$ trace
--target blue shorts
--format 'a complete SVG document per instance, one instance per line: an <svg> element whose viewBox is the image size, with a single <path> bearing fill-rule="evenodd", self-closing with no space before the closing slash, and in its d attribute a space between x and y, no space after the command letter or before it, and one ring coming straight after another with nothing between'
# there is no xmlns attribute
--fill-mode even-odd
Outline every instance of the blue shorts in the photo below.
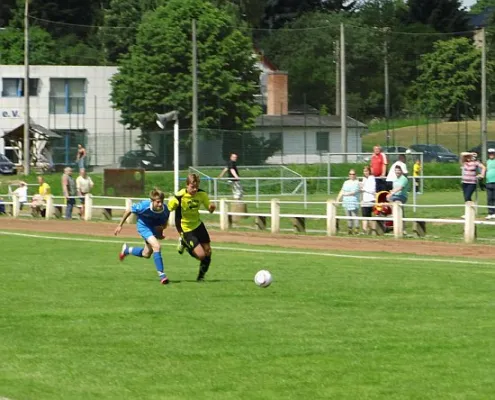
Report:
<svg viewBox="0 0 495 400"><path fill-rule="evenodd" d="M144 240L147 241L147 239L155 235L154 229L143 225L138 225L137 227L137 231Z"/></svg>

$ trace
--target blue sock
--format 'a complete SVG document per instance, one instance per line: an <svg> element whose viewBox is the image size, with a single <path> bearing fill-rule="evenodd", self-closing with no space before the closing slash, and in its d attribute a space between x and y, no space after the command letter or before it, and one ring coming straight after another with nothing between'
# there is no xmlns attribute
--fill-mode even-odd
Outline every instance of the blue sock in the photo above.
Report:
<svg viewBox="0 0 495 400"><path fill-rule="evenodd" d="M144 249L140 247L132 247L131 253L133 256L142 257L142 253Z"/></svg>
<svg viewBox="0 0 495 400"><path fill-rule="evenodd" d="M153 254L153 258L156 268L156 270L160 273L164 273L164 268L163 261L162 257L161 252L154 252Z"/></svg>

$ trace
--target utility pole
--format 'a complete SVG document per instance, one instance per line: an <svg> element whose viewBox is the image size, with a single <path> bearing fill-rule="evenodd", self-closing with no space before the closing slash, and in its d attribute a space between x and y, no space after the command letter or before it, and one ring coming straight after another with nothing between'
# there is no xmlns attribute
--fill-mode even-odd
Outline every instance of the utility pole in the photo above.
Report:
<svg viewBox="0 0 495 400"><path fill-rule="evenodd" d="M192 163L193 167L198 167L198 99L197 76L197 49L196 26L196 21L194 18L192 21L192 91L193 95L192 102Z"/></svg>
<svg viewBox="0 0 495 400"><path fill-rule="evenodd" d="M335 114L336 116L340 116L341 99L340 98L340 53L339 55L340 49L339 42L338 39L335 43L335 53L336 75L336 82L335 87L336 91L335 96Z"/></svg>
<svg viewBox="0 0 495 400"><path fill-rule="evenodd" d="M389 79L389 73L388 56L388 52L387 35L384 39L384 87L385 91L384 102L384 107L386 123L386 146L389 147L390 143L389 121L390 115L390 102ZM384 28L385 36L388 28Z"/></svg>
<svg viewBox="0 0 495 400"><path fill-rule="evenodd" d="M345 24L341 23L340 28L340 84L341 114L340 113L341 120L341 150L343 153L347 153L347 116L346 93L346 72L345 49L345 36L344 25ZM347 162L347 155L344 155L343 160L345 162Z"/></svg>
<svg viewBox="0 0 495 400"><path fill-rule="evenodd" d="M24 119L24 147L23 149L24 175L29 175L30 171L30 138L29 134L30 128L30 112L29 89L29 22L28 18L29 10L29 0L25 0L24 25L24 70L24 98L25 102Z"/></svg>
<svg viewBox="0 0 495 400"><path fill-rule="evenodd" d="M486 65L486 31L484 27L483 27L481 32L482 36L482 49L481 78L481 144L482 152L481 159L484 161L487 157L487 88Z"/></svg>

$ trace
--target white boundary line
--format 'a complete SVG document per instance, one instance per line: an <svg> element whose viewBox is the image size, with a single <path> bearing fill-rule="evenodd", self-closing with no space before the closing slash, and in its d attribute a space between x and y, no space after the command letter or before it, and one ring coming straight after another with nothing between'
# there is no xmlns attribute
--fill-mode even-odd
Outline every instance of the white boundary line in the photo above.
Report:
<svg viewBox="0 0 495 400"><path fill-rule="evenodd" d="M317 256L352 259L378 260L404 261L418 261L474 265L482 265L495 267L495 262L489 262L469 260L440 258L424 258L420 256L416 257L406 256L387 256L389 257L377 256L342 254L332 253L303 251L266 249L253 249L238 247L216 246L215 244L214 249L219 250L267 254L274 254L289 255L287 254L300 255ZM0 235L17 236L50 240L77 241L99 243L122 244L125 240L113 240L82 238L73 238L30 234L6 231L0 231ZM163 246L175 247L177 244L162 243ZM130 244L140 244L143 242L130 241L126 242Z"/></svg>

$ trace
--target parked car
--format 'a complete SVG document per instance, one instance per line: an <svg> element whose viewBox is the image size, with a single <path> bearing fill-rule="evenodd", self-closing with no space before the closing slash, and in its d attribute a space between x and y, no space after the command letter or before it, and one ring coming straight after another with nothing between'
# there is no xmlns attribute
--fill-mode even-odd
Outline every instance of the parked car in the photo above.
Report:
<svg viewBox="0 0 495 400"><path fill-rule="evenodd" d="M482 150L482 146L481 144L469 150L471 152L475 152L479 155L481 155ZM491 148L495 148L495 141L487 141L487 150ZM481 157L484 159L487 157Z"/></svg>
<svg viewBox="0 0 495 400"><path fill-rule="evenodd" d="M14 163L8 159L5 155L0 155L0 174L8 175L7 174L13 175L17 173L17 169Z"/></svg>
<svg viewBox="0 0 495 400"><path fill-rule="evenodd" d="M435 162L454 163L459 162L459 156L454 153L450 150L440 145L426 144L416 144L410 146L411 151L423 153L423 162Z"/></svg>
<svg viewBox="0 0 495 400"><path fill-rule="evenodd" d="M133 150L126 153L120 160L120 168L142 168L146 170L159 170L164 169L164 166L155 152L148 150Z"/></svg>

